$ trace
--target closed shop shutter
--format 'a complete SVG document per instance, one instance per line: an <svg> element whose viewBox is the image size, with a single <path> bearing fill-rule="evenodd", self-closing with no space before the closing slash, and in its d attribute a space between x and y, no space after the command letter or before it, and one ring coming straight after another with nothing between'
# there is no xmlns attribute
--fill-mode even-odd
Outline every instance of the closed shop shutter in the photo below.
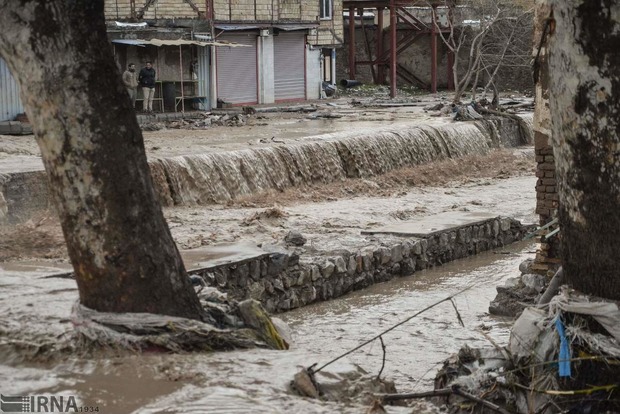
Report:
<svg viewBox="0 0 620 414"><path fill-rule="evenodd" d="M218 98L230 103L237 104L254 104L258 102L257 81L257 33L248 33L246 34L223 34L217 39L247 45L251 47L218 47L216 52L217 54L217 76Z"/></svg>
<svg viewBox="0 0 620 414"><path fill-rule="evenodd" d="M275 97L276 101L305 99L305 36L303 32L298 32L286 33L280 32L274 39L274 61Z"/></svg>

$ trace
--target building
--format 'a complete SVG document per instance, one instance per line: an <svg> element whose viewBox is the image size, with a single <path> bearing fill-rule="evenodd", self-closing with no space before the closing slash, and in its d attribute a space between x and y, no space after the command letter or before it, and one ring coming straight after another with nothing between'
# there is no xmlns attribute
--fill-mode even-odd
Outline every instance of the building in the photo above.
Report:
<svg viewBox="0 0 620 414"><path fill-rule="evenodd" d="M163 107L169 109L173 101L177 110L181 95L195 98L192 104L199 103L203 110L219 102L235 105L263 104L320 98L321 81L335 82L335 48L342 44L342 0L209 0L202 2L187 0L153 0L140 4L134 0L106 0L106 18L110 24L108 32L117 52L119 64L123 66L130 61L143 63L148 59L153 61L162 82L160 93ZM137 40L181 40L197 42L180 46L164 42L159 45L131 43Z"/></svg>
<svg viewBox="0 0 620 414"><path fill-rule="evenodd" d="M105 0L105 13L108 33L119 69L124 70L128 63L135 63L138 69L150 60L157 71L158 80L154 109L165 111L208 110L219 102L234 105L266 104L319 98L323 80L335 84L335 49L343 44L342 0L109 0ZM17 88L4 62L0 62L0 120L13 119L22 109Z"/></svg>

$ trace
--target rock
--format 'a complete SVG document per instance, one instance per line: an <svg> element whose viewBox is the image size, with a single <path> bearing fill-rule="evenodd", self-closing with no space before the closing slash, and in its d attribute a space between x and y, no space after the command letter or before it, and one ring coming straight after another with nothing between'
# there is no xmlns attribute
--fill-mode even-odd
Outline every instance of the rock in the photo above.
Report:
<svg viewBox="0 0 620 414"><path fill-rule="evenodd" d="M501 218L500 221L500 227L503 232L510 230L511 225L511 221L510 218Z"/></svg>
<svg viewBox="0 0 620 414"><path fill-rule="evenodd" d="M333 274L335 269L335 265L331 262L330 261L326 261L322 266L321 268L321 272L324 278L328 278Z"/></svg>
<svg viewBox="0 0 620 414"><path fill-rule="evenodd" d="M520 263L519 267L519 271L523 274L530 273L531 271L531 267L534 262L534 260L532 259L527 259Z"/></svg>
<svg viewBox="0 0 620 414"><path fill-rule="evenodd" d="M306 369L303 369L295 375L293 380L291 384L292 388L297 391L300 395L316 399L319 398L319 392L315 384L310 375Z"/></svg>
<svg viewBox="0 0 620 414"><path fill-rule="evenodd" d="M280 335L266 312L259 302L251 299L238 303L239 313L245 325L252 328L257 331L261 339L271 347L275 349L282 350L288 349L288 345Z"/></svg>
<svg viewBox="0 0 620 414"><path fill-rule="evenodd" d="M519 283L519 279L517 278L508 278L504 283L504 284L502 287L502 288L507 289L511 288L515 288L517 287Z"/></svg>
<svg viewBox="0 0 620 414"><path fill-rule="evenodd" d="M350 256L349 259L347 267L347 274L351 276L355 274L357 269L357 262L354 256Z"/></svg>
<svg viewBox="0 0 620 414"><path fill-rule="evenodd" d="M298 246L302 246L306 244L307 240L300 232L296 231L289 231L289 232L285 237L285 242L289 245Z"/></svg>
<svg viewBox="0 0 620 414"><path fill-rule="evenodd" d="M313 282L316 281L321 278L321 273L318 266L314 265L311 268L311 279Z"/></svg>
<svg viewBox="0 0 620 414"><path fill-rule="evenodd" d="M260 300L262 296L265 291L265 288L262 283L258 282L254 282L249 285L248 291L250 298L257 300Z"/></svg>
<svg viewBox="0 0 620 414"><path fill-rule="evenodd" d="M343 258L339 256L334 259L334 261L335 269L337 273L345 273L346 271L346 264Z"/></svg>
<svg viewBox="0 0 620 414"><path fill-rule="evenodd" d="M281 319L276 317L271 317L271 321L278 332L280 336L286 343L289 347L293 343L292 338L292 331L288 324Z"/></svg>
<svg viewBox="0 0 620 414"><path fill-rule="evenodd" d="M412 250L413 254L420 256L422 252L422 245L420 241L416 241L413 245L413 246Z"/></svg>
<svg viewBox="0 0 620 414"><path fill-rule="evenodd" d="M527 273L522 275L521 280L525 286L539 293L543 291L547 285L547 281L546 277L538 274Z"/></svg>
<svg viewBox="0 0 620 414"><path fill-rule="evenodd" d="M402 252L402 246L401 244L397 244L393 246L392 246L390 251L392 264L393 263L397 263L401 261L403 257Z"/></svg>

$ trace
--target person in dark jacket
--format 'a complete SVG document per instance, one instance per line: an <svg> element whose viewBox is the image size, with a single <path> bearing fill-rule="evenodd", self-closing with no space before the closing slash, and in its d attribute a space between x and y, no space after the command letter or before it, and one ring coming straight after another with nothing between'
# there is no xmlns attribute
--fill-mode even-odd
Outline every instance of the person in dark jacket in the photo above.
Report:
<svg viewBox="0 0 620 414"><path fill-rule="evenodd" d="M151 62L146 62L146 66L141 69L138 77L138 81L142 89L144 97L143 104L143 108L144 112L153 112L152 104L155 93L156 70L152 66Z"/></svg>

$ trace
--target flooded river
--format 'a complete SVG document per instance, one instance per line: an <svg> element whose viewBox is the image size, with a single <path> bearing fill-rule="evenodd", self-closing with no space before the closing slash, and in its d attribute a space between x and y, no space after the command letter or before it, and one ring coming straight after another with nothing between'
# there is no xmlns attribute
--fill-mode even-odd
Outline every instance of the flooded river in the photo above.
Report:
<svg viewBox="0 0 620 414"><path fill-rule="evenodd" d="M46 278L54 269L33 263L23 266L0 264L0 365L0 392L5 395L74 395L82 406L99 408L100 413L263 413L302 413L365 412L359 405L329 403L299 398L288 393L287 387L295 372L314 363L322 364L429 305L468 286L474 286L454 300L465 324L460 327L451 304L447 301L384 336L387 354L383 376L395 381L399 392L431 389L434 375L444 359L463 345L488 346L488 341L477 331L482 328L501 344L507 339L507 323L487 314L488 303L495 295L495 287L505 279L517 275L519 262L532 255L533 243L519 243L498 251L486 253L365 289L334 300L302 308L279 316L291 325L295 343L290 351L272 351L256 350L211 354L173 355L109 355L93 358L69 356L50 362L26 363L18 356L32 351L31 342L56 341L72 328L68 319L71 307L77 298L76 284L72 279ZM380 344L376 342L324 369L336 376L358 370L357 366L375 375L381 367L382 352ZM6 342L19 337L23 350L16 354ZM410 413L413 409L388 407L390 413Z"/></svg>

